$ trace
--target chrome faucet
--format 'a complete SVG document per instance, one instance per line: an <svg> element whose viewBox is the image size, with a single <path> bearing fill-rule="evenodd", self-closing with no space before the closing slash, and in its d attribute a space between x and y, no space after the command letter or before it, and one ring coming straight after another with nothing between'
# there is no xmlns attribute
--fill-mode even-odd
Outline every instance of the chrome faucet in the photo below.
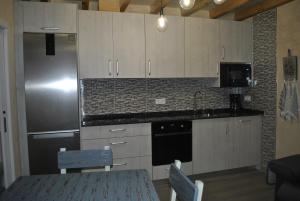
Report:
<svg viewBox="0 0 300 201"><path fill-rule="evenodd" d="M193 96L194 100L194 109L193 107L194 111L197 111L198 110L197 97L198 94L201 95L201 91L196 91L194 94L194 98Z"/></svg>

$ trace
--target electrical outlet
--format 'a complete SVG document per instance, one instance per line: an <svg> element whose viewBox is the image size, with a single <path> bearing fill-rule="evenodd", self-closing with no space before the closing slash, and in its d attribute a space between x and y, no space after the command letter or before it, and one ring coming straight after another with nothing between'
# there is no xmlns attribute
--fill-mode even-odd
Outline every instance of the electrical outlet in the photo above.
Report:
<svg viewBox="0 0 300 201"><path fill-rule="evenodd" d="M166 104L166 98L161 98L159 99L155 99L155 104Z"/></svg>
<svg viewBox="0 0 300 201"><path fill-rule="evenodd" d="M244 97L244 101L247 102L251 102L252 101L252 97L249 95L245 95Z"/></svg>

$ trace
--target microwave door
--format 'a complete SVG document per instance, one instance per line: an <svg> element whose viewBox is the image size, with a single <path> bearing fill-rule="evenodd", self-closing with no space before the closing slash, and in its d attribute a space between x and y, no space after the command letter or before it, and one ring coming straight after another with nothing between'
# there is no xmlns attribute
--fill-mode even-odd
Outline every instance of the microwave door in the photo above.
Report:
<svg viewBox="0 0 300 201"><path fill-rule="evenodd" d="M220 85L221 83L221 87L248 87L248 80L251 79L251 64L235 63L222 63L220 72L221 74L220 76L221 80Z"/></svg>

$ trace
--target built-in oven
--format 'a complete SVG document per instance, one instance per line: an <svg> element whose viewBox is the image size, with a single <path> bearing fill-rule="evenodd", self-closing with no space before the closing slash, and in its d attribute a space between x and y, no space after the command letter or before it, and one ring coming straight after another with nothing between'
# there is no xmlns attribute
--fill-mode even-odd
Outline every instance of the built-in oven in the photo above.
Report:
<svg viewBox="0 0 300 201"><path fill-rule="evenodd" d="M184 162L188 162L192 161L192 121L165 121L163 122L152 122L152 166L166 165L172 163L175 159Z"/></svg>
<svg viewBox="0 0 300 201"><path fill-rule="evenodd" d="M252 73L251 64L243 63L221 63L220 66L220 87L247 87L251 84L252 80Z"/></svg>

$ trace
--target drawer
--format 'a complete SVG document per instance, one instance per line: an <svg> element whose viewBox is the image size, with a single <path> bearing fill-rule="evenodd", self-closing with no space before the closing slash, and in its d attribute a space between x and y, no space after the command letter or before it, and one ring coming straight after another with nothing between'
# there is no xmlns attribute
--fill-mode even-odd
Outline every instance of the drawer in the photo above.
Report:
<svg viewBox="0 0 300 201"><path fill-rule="evenodd" d="M156 180L169 178L169 171L170 165L162 165L160 166L153 166L153 180ZM185 175L192 175L192 162L188 162L186 163L182 163L182 167L181 168Z"/></svg>
<svg viewBox="0 0 300 201"><path fill-rule="evenodd" d="M111 170L113 171L117 170L121 170L140 169L146 169L148 172L151 179L152 177L152 156L146 156L144 157L135 157L131 158L115 159L113 160L113 164L114 164Z"/></svg>
<svg viewBox="0 0 300 201"><path fill-rule="evenodd" d="M148 172L151 179L152 179L152 156L146 156L144 157L135 157L131 158L115 159L113 161L113 166L111 169L111 171L122 170L141 169L146 169ZM104 171L104 168L100 169L85 169L81 171L85 173L90 172L95 172Z"/></svg>
<svg viewBox="0 0 300 201"><path fill-rule="evenodd" d="M150 123L147 123L143 124L130 124L118 125L106 126L86 127L81 127L81 139L89 139L108 138L116 137L135 136L147 135L150 136L151 134L151 125Z"/></svg>
<svg viewBox="0 0 300 201"><path fill-rule="evenodd" d="M135 136L133 137L114 138L106 139L82 140L81 143L81 149L85 150L90 149L103 149L105 145L106 146L110 146L113 152L113 158L137 157L140 156L151 155L151 136Z"/></svg>

